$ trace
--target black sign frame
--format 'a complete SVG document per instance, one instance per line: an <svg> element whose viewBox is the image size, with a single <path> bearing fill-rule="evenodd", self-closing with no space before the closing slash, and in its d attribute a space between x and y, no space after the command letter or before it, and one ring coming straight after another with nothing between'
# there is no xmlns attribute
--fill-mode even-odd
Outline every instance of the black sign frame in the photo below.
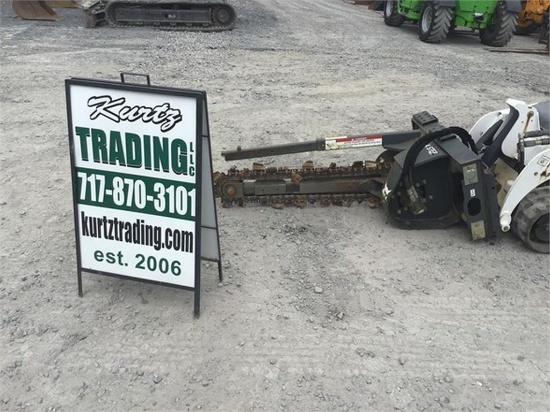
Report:
<svg viewBox="0 0 550 412"><path fill-rule="evenodd" d="M212 166L211 158L207 159L208 165L206 170L210 170L210 176L203 176L203 145L207 144L206 151L211 155L211 149L206 99L206 92L200 91L150 85L149 75L138 75L147 77L147 85L137 84L131 84L124 81L124 73L121 73L121 82L81 78L74 78L66 79L65 84L71 169L76 248L78 295L83 298L82 272L130 280L180 289L194 291L194 315L199 318L200 312L201 265L201 226L203 205L202 200L203 185L209 182L203 182L204 177L211 179L207 190L213 190L213 183L211 174ZM73 117L72 112L71 89L74 86L95 87L105 89L192 98L196 101L196 129L195 133L196 151L196 167L195 183L196 193L195 200L194 264L195 268L194 281L194 287L131 276L123 274L86 268L82 267L80 232L77 183ZM217 254L215 258L209 257L204 260L217 262L220 282L223 278L216 207L215 203L208 206L213 208L214 214L215 227L207 228L215 230Z"/></svg>

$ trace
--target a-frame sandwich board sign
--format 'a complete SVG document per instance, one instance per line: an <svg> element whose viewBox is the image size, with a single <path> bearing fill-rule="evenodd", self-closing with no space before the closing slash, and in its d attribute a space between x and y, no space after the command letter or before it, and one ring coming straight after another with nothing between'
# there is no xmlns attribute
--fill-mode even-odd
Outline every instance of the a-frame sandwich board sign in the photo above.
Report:
<svg viewBox="0 0 550 412"><path fill-rule="evenodd" d="M82 297L82 272L132 279L194 291L194 312L197 317L200 312L201 258L217 262L220 280L222 271L217 215L213 187L211 152L206 92L165 87L151 86L147 75L147 85L126 83L122 74L122 82L75 78L66 80L66 89L77 257L78 291Z"/></svg>

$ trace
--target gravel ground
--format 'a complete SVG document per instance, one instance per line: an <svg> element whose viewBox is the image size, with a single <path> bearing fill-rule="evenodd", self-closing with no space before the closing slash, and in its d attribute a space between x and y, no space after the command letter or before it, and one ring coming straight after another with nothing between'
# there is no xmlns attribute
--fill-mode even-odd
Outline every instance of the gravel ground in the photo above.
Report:
<svg viewBox="0 0 550 412"><path fill-rule="evenodd" d="M232 0L239 14L236 29L225 33L180 33L146 29L86 28L81 10L59 10L65 19L56 23L22 21L1 1L0 176L0 311L0 411L60 411L127 410L288 411L441 411L547 411L550 400L549 258L527 250L513 235L504 235L495 243L471 242L464 226L438 231L404 231L389 225L382 211L363 206L274 210L257 206L218 210L225 281L218 285L216 265L203 263L202 317L193 319L191 292L84 274L84 298L77 297L75 247L64 80L71 77L117 80L120 71L148 73L156 85L207 90L215 171L229 168L219 153L224 149L307 140L335 135L408 129L412 114L427 109L448 126L471 127L480 115L505 107L507 97L533 102L548 99L550 92L549 59L541 55L489 53L475 35L457 34L439 46L421 43L412 24L398 28L385 27L381 14L340 0ZM337 154L311 153L264 159L265 164L297 165L310 158L320 165L375 158L376 149ZM513 38L509 47L539 48L535 36Z"/></svg>

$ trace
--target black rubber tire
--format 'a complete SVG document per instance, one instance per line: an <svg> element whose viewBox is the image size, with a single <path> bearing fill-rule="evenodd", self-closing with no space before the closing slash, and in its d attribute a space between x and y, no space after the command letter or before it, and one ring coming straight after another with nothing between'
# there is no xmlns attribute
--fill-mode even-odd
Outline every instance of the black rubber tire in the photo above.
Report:
<svg viewBox="0 0 550 412"><path fill-rule="evenodd" d="M528 25L524 26L516 26L515 33L515 35L526 36L531 34L537 30L538 26L535 22L530 22Z"/></svg>
<svg viewBox="0 0 550 412"><path fill-rule="evenodd" d="M512 230L521 241L527 246L537 252L542 253L550 253L550 244L549 240L550 230L550 225L549 221L550 215L550 186L546 186L537 188L532 191L521 201L517 207L512 220Z"/></svg>
<svg viewBox="0 0 550 412"><path fill-rule="evenodd" d="M516 29L516 25L517 13L515 13L508 11L505 1L499 1L496 6L492 19L488 26L484 29L480 29L480 39L483 44L494 47L501 47L506 45L512 37Z"/></svg>
<svg viewBox="0 0 550 412"><path fill-rule="evenodd" d="M446 39L450 29L452 20L452 12L451 8L442 6L439 1L423 1L423 3L418 24L418 31L420 40L429 43L439 43Z"/></svg>
<svg viewBox="0 0 550 412"><path fill-rule="evenodd" d="M386 25L394 27L398 27L402 25L405 20L405 16L398 13L397 6L397 0L386 0L384 3L384 21Z"/></svg>
<svg viewBox="0 0 550 412"><path fill-rule="evenodd" d="M548 45L550 41L549 26L549 13L547 10L544 14L542 28L541 33L539 39L539 43Z"/></svg>

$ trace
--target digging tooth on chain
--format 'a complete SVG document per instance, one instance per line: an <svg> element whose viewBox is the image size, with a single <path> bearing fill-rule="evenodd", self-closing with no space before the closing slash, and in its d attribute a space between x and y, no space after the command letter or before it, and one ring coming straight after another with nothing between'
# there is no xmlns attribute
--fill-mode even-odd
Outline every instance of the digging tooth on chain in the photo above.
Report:
<svg viewBox="0 0 550 412"><path fill-rule="evenodd" d="M306 207L307 203L307 197L302 195L297 195L294 201L295 206L302 208Z"/></svg>
<svg viewBox="0 0 550 412"><path fill-rule="evenodd" d="M234 205L243 206L247 203L258 203L262 205L270 205L275 208L280 209L287 205L293 205L303 209L307 204L318 204L323 207L333 205L350 206L355 202L361 203L366 200L369 207L377 207L379 203L379 194L372 190L373 185L380 187L380 183L387 174L391 165L387 162L357 161L349 166L339 166L333 163L326 167L315 167L312 161L306 161L301 168L279 167L266 167L261 163L254 163L251 169L247 168L239 169L235 166L231 167L226 173L214 173L215 196L221 198L222 207L230 207Z"/></svg>

